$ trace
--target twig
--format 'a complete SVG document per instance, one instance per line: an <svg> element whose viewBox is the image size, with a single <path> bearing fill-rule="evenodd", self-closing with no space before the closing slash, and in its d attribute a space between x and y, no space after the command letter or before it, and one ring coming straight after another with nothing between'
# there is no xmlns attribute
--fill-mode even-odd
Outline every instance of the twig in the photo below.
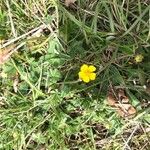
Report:
<svg viewBox="0 0 150 150"><path fill-rule="evenodd" d="M127 146L129 150L132 150L128 144L127 142L126 148ZM121 136L122 140L125 142L126 142L123 136Z"/></svg>
<svg viewBox="0 0 150 150"><path fill-rule="evenodd" d="M132 137L135 132L139 126L140 125L137 125L132 132L126 142L123 149L125 150L128 145L128 144Z"/></svg>

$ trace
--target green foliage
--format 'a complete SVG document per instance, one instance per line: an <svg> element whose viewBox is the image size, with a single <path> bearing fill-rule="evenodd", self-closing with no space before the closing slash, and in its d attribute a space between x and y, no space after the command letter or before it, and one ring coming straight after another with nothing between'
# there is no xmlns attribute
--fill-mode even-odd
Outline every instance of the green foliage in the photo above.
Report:
<svg viewBox="0 0 150 150"><path fill-rule="evenodd" d="M107 150L127 148L132 149L136 148L139 149L149 148L148 132L150 119L149 112L149 93L150 89L149 84L150 65L149 60L150 53L149 48L149 14L150 8L147 1L113 1L103 0L101 1L79 0L73 5L66 7L64 3L60 1L51 0L47 1L37 0L36 2L32 0L26 2L17 0L7 1L2 0L0 3L0 37L5 43L27 33L33 29L38 27L42 24L47 26L38 33L34 32L15 41L15 45L26 43L15 52L7 62L0 66L0 149L13 150L31 149L44 150L59 150L79 149L88 150L105 149ZM132 118L123 118L118 115L116 108L108 106L107 97L109 90L111 87L124 90L131 103L136 109L136 115ZM96 73L97 75L96 80L86 84L78 79L78 73L82 64L92 64L97 68ZM136 63L134 59L137 54L141 54L144 58L142 62ZM11 15L7 12L9 6ZM13 35L15 31L17 36Z"/></svg>

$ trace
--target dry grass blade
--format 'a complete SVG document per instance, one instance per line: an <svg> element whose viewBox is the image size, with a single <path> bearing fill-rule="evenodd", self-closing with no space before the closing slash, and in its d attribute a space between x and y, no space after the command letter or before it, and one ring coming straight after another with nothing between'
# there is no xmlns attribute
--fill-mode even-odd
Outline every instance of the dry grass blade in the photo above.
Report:
<svg viewBox="0 0 150 150"><path fill-rule="evenodd" d="M42 24L43 25L38 26L40 27L35 28L24 34L11 40L10 40L2 45L0 45L0 47L1 49L6 47L17 41L30 35L31 34L32 34L37 31L41 29L47 28L46 27L46 26Z"/></svg>
<svg viewBox="0 0 150 150"><path fill-rule="evenodd" d="M68 8L70 6L68 5L75 3L76 0L65 0L65 4Z"/></svg>
<svg viewBox="0 0 150 150"><path fill-rule="evenodd" d="M15 93L17 93L18 89L19 78L19 74L17 72L13 83L13 88Z"/></svg>

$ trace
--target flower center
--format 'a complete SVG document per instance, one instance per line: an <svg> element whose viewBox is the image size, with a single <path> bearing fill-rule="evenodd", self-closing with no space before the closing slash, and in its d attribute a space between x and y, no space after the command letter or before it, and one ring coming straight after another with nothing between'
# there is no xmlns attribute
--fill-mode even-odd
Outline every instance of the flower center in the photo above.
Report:
<svg viewBox="0 0 150 150"><path fill-rule="evenodd" d="M89 76L91 72L88 70L86 70L85 73L88 77Z"/></svg>

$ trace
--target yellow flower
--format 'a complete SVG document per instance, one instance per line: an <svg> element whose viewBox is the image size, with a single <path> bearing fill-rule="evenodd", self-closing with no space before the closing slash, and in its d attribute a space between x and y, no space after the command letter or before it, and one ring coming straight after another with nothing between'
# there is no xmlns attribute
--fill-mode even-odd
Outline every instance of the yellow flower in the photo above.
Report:
<svg viewBox="0 0 150 150"><path fill-rule="evenodd" d="M136 55L134 59L136 63L138 63L142 62L143 58L144 58L143 55L139 54L137 55Z"/></svg>
<svg viewBox="0 0 150 150"><path fill-rule="evenodd" d="M97 70L96 69L93 65L89 65L89 66L85 64L83 64L80 69L80 72L78 74L80 79L86 83L87 83L91 80L95 80L96 76L96 73L93 72Z"/></svg>

